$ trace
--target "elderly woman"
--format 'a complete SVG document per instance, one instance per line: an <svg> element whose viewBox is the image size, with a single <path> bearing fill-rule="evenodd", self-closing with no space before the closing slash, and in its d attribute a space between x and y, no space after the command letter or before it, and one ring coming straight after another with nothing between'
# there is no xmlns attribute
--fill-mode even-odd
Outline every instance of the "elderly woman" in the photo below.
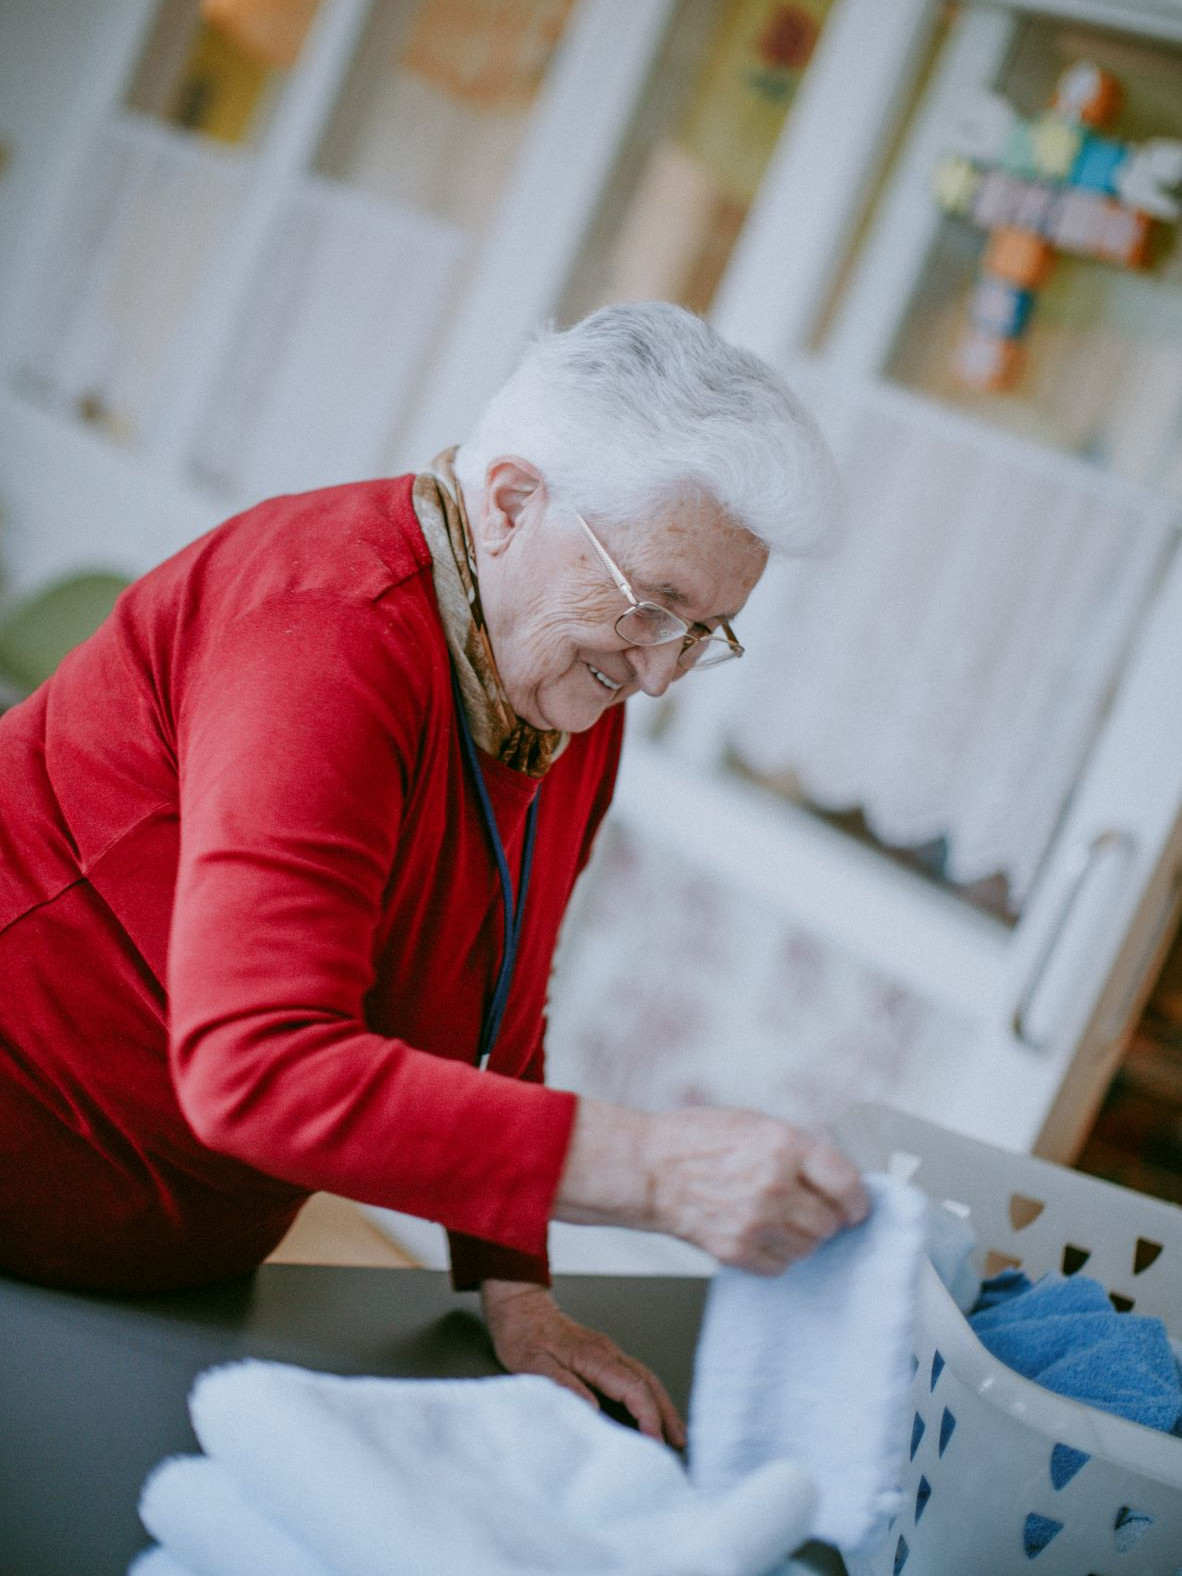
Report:
<svg viewBox="0 0 1182 1576"><path fill-rule="evenodd" d="M131 586L106 624L0 726L0 1269L55 1286L125 1291L193 1285L252 1270L278 1242L313 1189L436 1219L449 1229L456 1287L477 1287L501 1362L620 1399L647 1432L680 1442L683 1427L657 1379L606 1339L565 1319L547 1291L546 1232L549 1218L673 1233L729 1263L772 1274L866 1211L858 1174L827 1141L752 1112L704 1108L646 1116L543 1086L544 999L558 928L611 796L627 700L742 652L733 625L773 550L807 546L826 460L813 426L771 370L677 307L651 304L611 308L534 344L461 449L424 473L268 501L227 522Z"/></svg>

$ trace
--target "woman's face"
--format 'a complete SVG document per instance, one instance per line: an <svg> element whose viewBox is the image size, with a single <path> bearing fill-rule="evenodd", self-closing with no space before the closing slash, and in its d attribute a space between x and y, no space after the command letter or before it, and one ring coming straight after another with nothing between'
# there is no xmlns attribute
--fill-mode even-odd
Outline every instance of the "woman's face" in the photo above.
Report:
<svg viewBox="0 0 1182 1576"><path fill-rule="evenodd" d="M497 665L509 699L518 715L537 727L575 732L590 728L606 710L640 691L659 697L685 671L676 666L681 643L646 647L628 646L613 627L628 604L574 516L549 503L544 482L533 468L515 459L494 462L484 496L470 511L484 610ZM632 531L588 521L639 597L666 606L690 623L711 625L737 616L767 563L766 548L701 494L688 493L683 504L663 511Z"/></svg>

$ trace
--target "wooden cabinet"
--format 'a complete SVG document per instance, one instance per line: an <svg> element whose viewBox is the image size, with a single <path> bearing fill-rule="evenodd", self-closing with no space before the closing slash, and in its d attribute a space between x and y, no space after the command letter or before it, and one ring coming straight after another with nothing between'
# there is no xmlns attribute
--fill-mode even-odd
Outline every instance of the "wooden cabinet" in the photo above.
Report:
<svg viewBox="0 0 1182 1576"><path fill-rule="evenodd" d="M272 8L222 0L216 49L192 0L121 0L85 17L95 42L61 100L73 126L59 165L24 202L0 353L5 548L15 589L83 564L138 573L229 512L266 493L418 466L462 434L537 322L638 293L682 298L797 379L830 431L852 494L846 557L769 574L743 623L747 660L680 684L671 705L636 712L616 810L568 930L553 1006L553 1067L559 1081L641 1104L716 1097L822 1119L852 1098L879 1097L1000 1143L1068 1156L1085 1130L1178 910L1182 789L1182 577L1170 467L1119 464L1060 417L1073 381L1048 384L1033 408L951 397L924 357L945 225L929 195L931 168L958 105L977 88L1027 91L1060 36L1175 69L1182 33L1175 5L1094 0L946 6L931 0L537 0L319 0L277 44L243 43L242 16ZM1135 286L1176 305L1176 264ZM46 0L56 26L82 14L81 0ZM1174 340L1148 347L1166 385Z"/></svg>

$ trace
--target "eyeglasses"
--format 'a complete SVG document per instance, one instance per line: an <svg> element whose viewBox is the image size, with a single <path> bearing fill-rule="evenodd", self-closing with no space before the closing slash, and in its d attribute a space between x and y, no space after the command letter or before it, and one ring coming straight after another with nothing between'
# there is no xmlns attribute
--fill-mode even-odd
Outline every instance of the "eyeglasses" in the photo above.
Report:
<svg viewBox="0 0 1182 1576"><path fill-rule="evenodd" d="M682 648L678 656L678 666L684 670L708 668L743 655L745 649L738 641L730 625L723 619L717 631L689 623L671 610L654 602L637 598L629 582L581 515L572 511L617 587L629 604L629 608L615 620L615 632L630 645L645 647L682 642Z"/></svg>

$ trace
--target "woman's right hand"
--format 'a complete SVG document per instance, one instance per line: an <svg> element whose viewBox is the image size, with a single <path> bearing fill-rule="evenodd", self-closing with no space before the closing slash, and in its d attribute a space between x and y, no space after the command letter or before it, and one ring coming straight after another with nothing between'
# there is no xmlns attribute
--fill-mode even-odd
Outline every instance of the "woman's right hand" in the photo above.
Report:
<svg viewBox="0 0 1182 1576"><path fill-rule="evenodd" d="M758 1274L774 1275L844 1227L864 1219L870 1206L857 1169L828 1139L758 1113L730 1108L700 1107L653 1115L582 1099L554 1211L555 1218L583 1223L617 1224L675 1235L705 1250L721 1262Z"/></svg>
<svg viewBox="0 0 1182 1576"><path fill-rule="evenodd" d="M721 1262L756 1273L774 1275L844 1227L865 1219L869 1204L857 1169L825 1138L763 1115L737 1109L697 1107L651 1117L648 1148L654 1211L662 1229L697 1244Z"/></svg>

